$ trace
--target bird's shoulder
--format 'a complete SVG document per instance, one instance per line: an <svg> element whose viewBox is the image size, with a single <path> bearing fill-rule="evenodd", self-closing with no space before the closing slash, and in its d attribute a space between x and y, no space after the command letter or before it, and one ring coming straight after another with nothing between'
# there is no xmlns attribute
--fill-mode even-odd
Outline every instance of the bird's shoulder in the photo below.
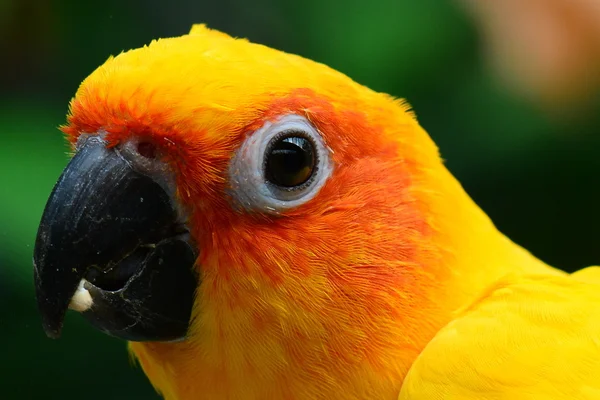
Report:
<svg viewBox="0 0 600 400"><path fill-rule="evenodd" d="M399 399L426 400L445 399L498 399L525 400L600 399L600 267L590 267L569 275L555 276L537 275L505 277L490 287L473 302L458 313L456 318L443 328L426 347L412 366L404 382Z"/></svg>

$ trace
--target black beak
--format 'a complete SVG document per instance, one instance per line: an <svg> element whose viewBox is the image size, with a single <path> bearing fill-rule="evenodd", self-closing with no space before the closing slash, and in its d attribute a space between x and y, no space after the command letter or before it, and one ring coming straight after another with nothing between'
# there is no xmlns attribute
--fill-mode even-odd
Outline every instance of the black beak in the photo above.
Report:
<svg viewBox="0 0 600 400"><path fill-rule="evenodd" d="M46 334L53 338L59 338L67 308L76 299L79 304L75 306L94 326L111 335L134 341L171 341L185 338L189 325L198 278L194 270L197 251L179 217L172 200L165 190L150 177L135 171L117 149L108 149L100 136L90 136L85 139L59 179L50 196L40 223L34 251L34 276L38 306Z"/></svg>

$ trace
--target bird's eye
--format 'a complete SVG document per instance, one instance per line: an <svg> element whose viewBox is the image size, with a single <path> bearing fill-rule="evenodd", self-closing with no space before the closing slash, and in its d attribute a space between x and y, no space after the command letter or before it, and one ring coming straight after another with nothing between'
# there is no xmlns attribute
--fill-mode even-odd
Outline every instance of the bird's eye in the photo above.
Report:
<svg viewBox="0 0 600 400"><path fill-rule="evenodd" d="M314 174L316 166L315 152L313 144L309 138L305 137L303 132L292 132L276 136L269 144L265 155L264 166L266 179L273 184L288 190L293 190L300 187L308 182Z"/></svg>
<svg viewBox="0 0 600 400"><path fill-rule="evenodd" d="M268 122L261 128L252 133L243 143L232 159L229 170L231 194L236 203L249 210L258 210L276 214L304 203L316 195L331 173L332 167L329 156L330 151L325 144L319 133L307 119L298 115L285 115L275 122Z"/></svg>

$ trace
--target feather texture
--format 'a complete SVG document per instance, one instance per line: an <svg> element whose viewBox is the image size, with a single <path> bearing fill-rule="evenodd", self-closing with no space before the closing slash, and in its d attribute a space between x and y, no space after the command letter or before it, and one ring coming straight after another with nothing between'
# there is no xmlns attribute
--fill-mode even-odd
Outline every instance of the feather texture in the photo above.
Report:
<svg viewBox="0 0 600 400"><path fill-rule="evenodd" d="M600 281L600 267L590 267L571 276L514 275L505 277L484 292L480 298L460 312L457 318L444 327L427 346L412 367L403 385L400 400L472 399L491 400L585 400L600 399Z"/></svg>
<svg viewBox="0 0 600 400"><path fill-rule="evenodd" d="M72 102L67 125L62 129L73 144L81 133L106 132L111 147L134 136L153 142L176 175L178 199L189 212L188 224L201 252L197 264L201 278L188 339L180 343L132 343L130 347L153 384L168 400L213 399L396 399L408 368L437 331L451 320L456 309L473 300L487 286L508 272L561 275L504 237L443 166L436 147L404 102L364 87L324 65L196 25L188 36L159 40L109 59L83 82ZM236 211L228 200L227 165L242 141L265 123L291 112L305 117L319 130L335 164L332 175L314 199L279 216Z"/></svg>

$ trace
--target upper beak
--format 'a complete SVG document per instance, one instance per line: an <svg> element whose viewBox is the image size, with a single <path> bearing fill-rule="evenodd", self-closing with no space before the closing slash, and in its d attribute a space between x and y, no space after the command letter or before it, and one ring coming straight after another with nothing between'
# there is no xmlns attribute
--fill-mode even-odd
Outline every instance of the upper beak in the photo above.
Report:
<svg viewBox="0 0 600 400"><path fill-rule="evenodd" d="M198 279L194 267L197 251L178 215L171 196L150 177L135 171L117 149L108 149L100 136L87 136L55 185L46 206L39 228L34 251L34 275L37 300L44 328L49 337L59 338L67 308L75 308L97 327L112 335L135 341L170 341L184 338L188 330Z"/></svg>

